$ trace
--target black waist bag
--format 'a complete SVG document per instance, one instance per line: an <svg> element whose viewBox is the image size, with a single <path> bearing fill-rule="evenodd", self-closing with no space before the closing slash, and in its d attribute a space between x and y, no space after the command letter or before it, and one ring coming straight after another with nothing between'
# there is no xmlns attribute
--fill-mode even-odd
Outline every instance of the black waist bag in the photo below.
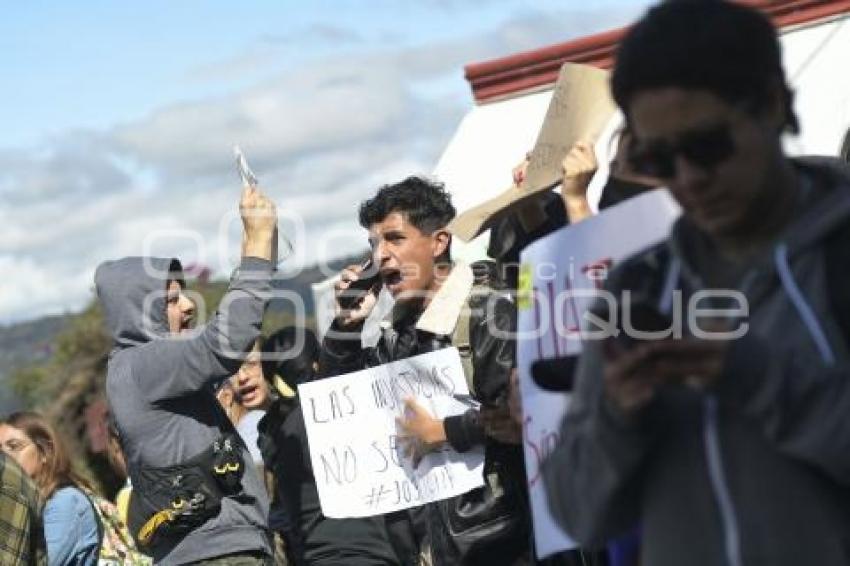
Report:
<svg viewBox="0 0 850 566"><path fill-rule="evenodd" d="M223 497L241 492L241 480L244 470L240 441L233 435L224 435L198 455L182 463L163 467L143 466L132 476L133 490L128 512L128 520L130 531L140 548L149 549L163 542L175 543L187 533L218 514Z"/></svg>

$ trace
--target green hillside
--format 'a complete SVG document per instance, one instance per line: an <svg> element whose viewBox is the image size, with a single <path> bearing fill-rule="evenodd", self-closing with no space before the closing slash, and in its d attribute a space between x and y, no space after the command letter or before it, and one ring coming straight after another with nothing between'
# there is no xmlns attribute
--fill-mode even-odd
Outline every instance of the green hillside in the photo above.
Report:
<svg viewBox="0 0 850 566"><path fill-rule="evenodd" d="M0 396L4 413L20 408L38 410L51 418L66 435L78 465L108 494L119 486L106 463L105 456L100 450L99 436L103 434L103 410L95 410L104 407L104 391L106 367L111 340L107 334L99 306L94 301L81 313L59 317L50 317L0 329L1 372L5 368L3 379L5 394ZM310 285L326 278L325 274L316 267L292 277L275 282L275 287L296 293L303 299L306 312L305 321L295 321L295 313L291 303L284 301L271 301L264 322L264 334L268 334L285 325L299 323L314 327L314 307ZM210 312L216 308L227 288L227 281L214 281L205 283L189 281L189 290L199 292ZM336 271L354 261L349 258L335 262L329 268Z"/></svg>

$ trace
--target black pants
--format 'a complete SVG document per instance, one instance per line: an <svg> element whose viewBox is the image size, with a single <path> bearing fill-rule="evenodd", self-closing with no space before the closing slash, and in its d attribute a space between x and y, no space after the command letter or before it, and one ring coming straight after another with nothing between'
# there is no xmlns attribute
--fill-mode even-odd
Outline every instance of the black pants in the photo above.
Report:
<svg viewBox="0 0 850 566"><path fill-rule="evenodd" d="M271 557L260 551L248 552L236 553L224 556L199 561L194 564L200 566L271 566L275 563Z"/></svg>
<svg viewBox="0 0 850 566"><path fill-rule="evenodd" d="M387 531L391 544L402 566L418 566L422 545L426 541L428 529L426 512L424 506L386 514L384 517Z"/></svg>

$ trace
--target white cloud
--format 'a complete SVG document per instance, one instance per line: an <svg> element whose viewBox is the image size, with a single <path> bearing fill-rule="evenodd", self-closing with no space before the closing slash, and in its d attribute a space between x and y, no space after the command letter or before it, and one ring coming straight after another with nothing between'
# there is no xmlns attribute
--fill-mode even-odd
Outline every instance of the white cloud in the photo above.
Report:
<svg viewBox="0 0 850 566"><path fill-rule="evenodd" d="M391 125L403 122L409 107L401 85L382 69L363 69L340 68L336 64L318 69L310 68L230 97L192 104L188 103L161 110L145 121L120 127L113 133L117 147L146 166L154 166L173 180L221 174L231 170L230 146L237 142L242 144L254 164L273 166L328 147L348 146L383 135Z"/></svg>
<svg viewBox="0 0 850 566"><path fill-rule="evenodd" d="M324 60L278 74L275 78L225 96L182 103L160 109L145 119L122 124L104 132L70 132L32 152L10 151L0 152L0 195L9 206L0 207L0 266L4 274L0 288L0 322L81 308L91 297L91 275L100 260L142 253L144 239L162 231L187 228L196 233L207 252L207 261L221 275L230 267L217 261L220 218L235 210L239 189L230 146L239 142L261 182L282 209L302 217L306 229L300 261L313 262L364 250L366 237L356 223L357 203L371 195L379 185L429 171L472 98L460 77L463 64L565 39L589 29L588 19L564 20L534 13L491 34L414 49L378 51ZM160 240L155 253L184 255L187 263L197 259L189 240ZM597 29L606 16L600 12L594 15ZM317 242L333 233L336 238L319 246ZM236 246L231 238L228 256L235 255ZM234 62L222 61L223 69Z"/></svg>
<svg viewBox="0 0 850 566"><path fill-rule="evenodd" d="M4 323L33 318L49 314L61 314L81 305L90 294L91 282L94 266L71 273L65 273L63 280L57 280L52 271L28 258L15 257L7 255L0 255L0 272L4 273L0 281L0 312ZM66 285L74 290L70 296L66 291Z"/></svg>
<svg viewBox="0 0 850 566"><path fill-rule="evenodd" d="M274 45L295 45L301 47L308 45L329 43L340 44L358 44L364 41L363 35L356 29L326 22L318 22L286 34L265 35L261 39L264 43Z"/></svg>

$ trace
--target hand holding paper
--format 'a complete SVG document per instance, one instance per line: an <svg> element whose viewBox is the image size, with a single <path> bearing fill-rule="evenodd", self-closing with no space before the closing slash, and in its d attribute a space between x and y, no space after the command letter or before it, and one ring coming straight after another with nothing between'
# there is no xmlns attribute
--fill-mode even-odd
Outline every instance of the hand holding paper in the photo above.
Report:
<svg viewBox="0 0 850 566"><path fill-rule="evenodd" d="M469 396L459 353L456 348L444 348L433 352L352 373L302 384L298 391L307 433L311 462L314 470L323 515L333 518L373 516L421 505L457 495L483 485L483 447L475 447L463 453L454 452L446 442L442 426L443 418L464 413L470 406L458 400ZM420 443L419 462L412 463L403 453L403 435Z"/></svg>
<svg viewBox="0 0 850 566"><path fill-rule="evenodd" d="M258 183L258 179L249 166L243 153L238 145L234 145L233 149L237 170L243 185L243 196L259 192ZM276 265L291 254L293 250L292 245L288 238L280 234L277 224L277 212L274 208L275 222L272 238L272 247L269 259ZM243 236L242 255L246 256L246 235L243 231ZM281 240L285 248L284 258L279 257L279 251Z"/></svg>
<svg viewBox="0 0 850 566"><path fill-rule="evenodd" d="M587 190L591 180L597 169L597 160L592 145L585 141L577 141L567 154L562 163L563 177L561 193L570 223L573 224L592 215L587 198Z"/></svg>
<svg viewBox="0 0 850 566"><path fill-rule="evenodd" d="M491 223L509 213L523 202L541 192L550 189L562 181L562 160L577 141L584 140L591 144L595 141L616 109L609 95L608 73L598 68L566 62L562 67L544 122L520 185L511 187L498 196L459 215L449 224L449 230L462 240L469 241L478 235Z"/></svg>
<svg viewBox="0 0 850 566"><path fill-rule="evenodd" d="M597 169L597 160L591 143L582 140L575 143L569 151L562 162L563 177L562 190L565 195L585 196L589 184Z"/></svg>
<svg viewBox="0 0 850 566"><path fill-rule="evenodd" d="M513 182L515 186L519 187L523 183L530 160L531 156L531 152L528 152L525 156L523 160L513 168L512 173Z"/></svg>
<svg viewBox="0 0 850 566"><path fill-rule="evenodd" d="M405 452L408 457L412 458L414 467L417 467L423 456L440 444L447 441L442 419L435 418L412 398L405 398L404 403L404 417L398 417L396 421L401 432L400 439L405 445Z"/></svg>
<svg viewBox="0 0 850 566"><path fill-rule="evenodd" d="M275 205L268 197L254 187L247 185L243 188L239 206L243 226L242 255L260 258L275 261L276 253L277 214Z"/></svg>

